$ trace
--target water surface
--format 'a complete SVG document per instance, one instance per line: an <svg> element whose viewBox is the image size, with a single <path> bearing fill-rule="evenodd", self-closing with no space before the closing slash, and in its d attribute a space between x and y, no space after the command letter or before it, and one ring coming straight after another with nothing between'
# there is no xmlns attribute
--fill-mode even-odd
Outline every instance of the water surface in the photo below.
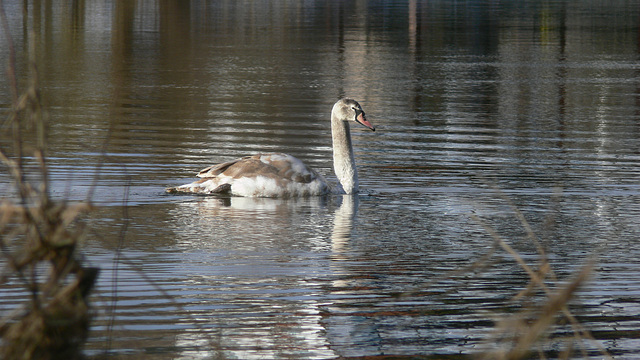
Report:
<svg viewBox="0 0 640 360"><path fill-rule="evenodd" d="M592 274L570 303L570 310L597 341L582 340L573 345L600 359L600 347L619 359L639 358L640 234L640 87L638 3L564 2L359 2L119 2L81 1L67 7L38 2L23 13L20 2L6 4L19 52L27 48L23 26L35 28L42 89L49 111L52 194L59 199L83 200L96 184L90 200L97 205L84 249L88 262L103 269L93 299L97 316L86 351L91 357L168 358L314 359L377 356L469 357L495 347L497 322L546 299L540 290L530 298L513 300L531 281L527 274L485 228L491 227L535 269L542 256L524 227L530 225L559 280L547 280L551 290L562 286L593 260ZM341 95L358 99L377 132L354 126L352 133L363 193L357 196L278 200L164 195L164 187L189 182L201 168L247 154L276 151L295 155L332 179L329 115L331 106ZM565 349L574 329L560 323L539 346L552 358ZM27 295L3 285L0 309L9 309ZM2 88L2 108L8 108L8 92ZM0 188L10 193L10 182L3 176ZM0 59L6 63L7 49L1 47Z"/></svg>

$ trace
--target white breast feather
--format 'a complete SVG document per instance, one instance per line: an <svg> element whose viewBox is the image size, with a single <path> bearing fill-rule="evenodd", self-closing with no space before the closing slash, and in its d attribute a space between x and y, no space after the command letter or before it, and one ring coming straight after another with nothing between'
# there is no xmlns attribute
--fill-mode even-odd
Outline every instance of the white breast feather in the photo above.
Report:
<svg viewBox="0 0 640 360"><path fill-rule="evenodd" d="M250 197L287 197L306 196L321 195L327 193L328 189L327 184L322 180L317 178L309 183L301 183L290 181L284 181L264 176L257 176L255 177L244 177L236 179L232 182L232 186L231 190L234 195Z"/></svg>

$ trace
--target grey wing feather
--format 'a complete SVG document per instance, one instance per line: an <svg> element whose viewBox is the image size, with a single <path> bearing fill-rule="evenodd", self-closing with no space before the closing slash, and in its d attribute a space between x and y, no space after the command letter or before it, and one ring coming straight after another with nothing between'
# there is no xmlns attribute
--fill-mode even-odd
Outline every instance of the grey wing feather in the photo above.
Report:
<svg viewBox="0 0 640 360"><path fill-rule="evenodd" d="M215 177L227 170L227 169L240 161L244 160L251 157L243 157L245 158L240 158L219 164L213 165L202 170L195 176L203 178L208 178Z"/></svg>

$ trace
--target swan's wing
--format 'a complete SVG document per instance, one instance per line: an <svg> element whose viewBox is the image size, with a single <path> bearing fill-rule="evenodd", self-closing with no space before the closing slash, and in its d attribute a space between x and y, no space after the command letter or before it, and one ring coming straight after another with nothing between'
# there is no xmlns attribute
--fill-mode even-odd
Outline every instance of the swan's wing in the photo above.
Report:
<svg viewBox="0 0 640 360"><path fill-rule="evenodd" d="M317 172L310 168L300 160L293 156L286 154L276 153L274 154L258 155L259 160L272 168L276 172L276 176L295 182L302 183L309 183L318 178L322 178Z"/></svg>
<svg viewBox="0 0 640 360"><path fill-rule="evenodd" d="M277 174L278 170L266 162L260 160L261 155L254 155L241 158L208 167L200 171L197 175L198 177L208 179L219 177L221 178L236 179L244 177L250 177L263 176L272 177Z"/></svg>
<svg viewBox="0 0 640 360"><path fill-rule="evenodd" d="M245 177L249 178L254 177L261 176L274 179L285 179L291 181L302 183L308 183L322 176L307 166L300 160L288 154L277 154L260 154L237 159L227 162L211 166L200 171L197 176L203 178L212 178L220 176L228 177L234 179Z"/></svg>
<svg viewBox="0 0 640 360"><path fill-rule="evenodd" d="M215 177L226 171L228 168L240 163L240 166L242 166L242 163L252 157L248 156L247 157L239 158L234 160L219 164L213 165L202 170L195 176L203 178L208 178Z"/></svg>

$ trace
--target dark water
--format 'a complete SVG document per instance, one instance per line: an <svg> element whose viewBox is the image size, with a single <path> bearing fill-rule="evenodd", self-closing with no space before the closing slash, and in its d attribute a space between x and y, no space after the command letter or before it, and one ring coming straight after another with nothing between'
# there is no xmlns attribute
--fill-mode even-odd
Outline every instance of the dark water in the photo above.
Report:
<svg viewBox="0 0 640 360"><path fill-rule="evenodd" d="M50 163L55 197L84 200L98 177L91 200L97 205L84 249L88 262L103 269L93 298L97 316L86 354L127 358L171 358L310 359L379 356L468 357L494 348L501 337L497 323L546 301L540 290L531 297L515 298L530 282L530 277L503 248L496 248L488 225L534 269L543 257L525 229L530 225L558 278L546 283L555 292L592 261L592 273L570 302L571 313L596 340L570 340L577 330L561 320L535 348L554 358L571 344L577 349L572 356L602 358L601 349L620 359L640 358L640 183L640 2L463 2L321 1L117 2L79 1L64 5L35 1L23 12L21 1L5 4L19 55L25 53L28 28L35 28L41 82L50 120ZM377 129L374 133L355 127L352 132L363 192L360 196L286 200L166 196L163 187L187 182L205 166L246 154L273 151L292 153L332 179L329 113L334 100L346 94L358 100ZM2 286L0 308L5 313L26 295L10 286ZM9 106L8 90L0 89L2 109ZM9 194L11 184L3 174L0 190ZM7 63L7 48L1 46L0 61ZM25 70L26 55L18 57L19 70Z"/></svg>

